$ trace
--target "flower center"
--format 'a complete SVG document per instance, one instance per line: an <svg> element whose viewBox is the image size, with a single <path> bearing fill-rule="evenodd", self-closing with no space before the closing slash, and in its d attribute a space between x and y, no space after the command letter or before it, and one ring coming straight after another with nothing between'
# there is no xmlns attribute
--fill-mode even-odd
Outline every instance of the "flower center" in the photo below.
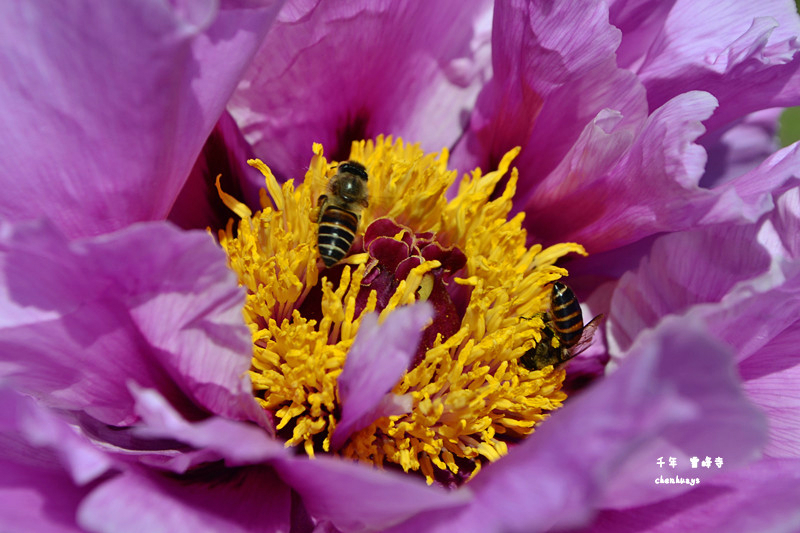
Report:
<svg viewBox="0 0 800 533"><path fill-rule="evenodd" d="M548 310L552 283L568 273L554 262L570 252L586 254L581 246L573 243L526 247L521 213L508 220L518 175L513 168L503 193L491 202L489 198L519 150L512 150L501 161L498 170L483 175L479 169L462 178L456 196L448 201L445 197L457 174L447 169L448 153L426 154L418 146L383 138L353 143L350 160L362 164L368 174L368 201L361 211L353 245L342 260L326 269L318 251L318 202L338 165L328 164L317 144L303 183L296 187L291 179L281 187L264 163L249 161L265 175L266 189L261 196L261 211L256 213L220 190L223 201L241 218L235 235L232 220L218 238L247 293L244 315L253 335L254 352L251 373L256 400L270 413L288 446L302 446L306 453L332 452L331 437L342 412L336 383L365 314L378 311L381 320L399 308L425 299L434 307L434 320L425 330L414 360L391 392L411 399L405 412L385 415L352 435L335 453L382 467L393 467L422 474L429 483L457 484L474 475L485 461L497 460L567 398L561 389L565 371L548 366L536 371L519 360L542 340L549 342L544 312Z"/></svg>

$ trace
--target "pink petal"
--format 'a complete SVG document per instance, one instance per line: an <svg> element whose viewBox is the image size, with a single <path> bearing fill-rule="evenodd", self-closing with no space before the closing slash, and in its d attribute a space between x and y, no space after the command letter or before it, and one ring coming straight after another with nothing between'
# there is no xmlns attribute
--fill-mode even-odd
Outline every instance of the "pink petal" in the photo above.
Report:
<svg viewBox="0 0 800 533"><path fill-rule="evenodd" d="M701 222L707 224L726 222L753 222L773 208L773 193L780 192L792 185L792 180L796 179L798 165L800 165L800 143L796 143L774 153L752 170L714 189L719 196L719 201L703 218Z"/></svg>
<svg viewBox="0 0 800 533"><path fill-rule="evenodd" d="M381 403L408 368L411 361L416 352L423 329L433 316L433 309L425 303L394 310L382 325L378 325L376 313L363 318L358 334L349 352L343 369L338 379L339 394L342 408L342 415L332 437L332 447L337 450L352 433L369 425L376 419L386 415L381 408L388 407Z"/></svg>
<svg viewBox="0 0 800 533"><path fill-rule="evenodd" d="M131 385L132 393L136 399L136 412L142 419L140 424L135 427L135 433L143 437L169 438L188 444L197 449L215 452L226 461L226 465L232 466L262 463L267 460L286 456L288 452L282 443L269 437L263 429L254 425L218 417L214 417L198 422L188 422L175 411L157 391L151 389L147 390Z"/></svg>
<svg viewBox="0 0 800 533"><path fill-rule="evenodd" d="M797 356L797 347L800 342L800 319L788 328L775 337L766 345L739 365L745 389L748 395L767 415L769 426L769 441L763 453L768 457L779 457L800 458L800 393L797 386L800 381L800 360ZM793 315L798 318L800 313Z"/></svg>
<svg viewBox="0 0 800 533"><path fill-rule="evenodd" d="M800 364L795 356L800 328L800 266L796 246L800 191L795 188L777 198L779 208L758 224L734 227L721 226L668 235L658 239L638 269L623 276L614 294L608 320L612 351L625 350L646 329L656 327L667 315L683 315L693 322L705 324L712 335L736 349L736 357L747 394L767 413L770 439L765 454L776 457L798 457L800 453L797 443L800 438L800 398L795 392Z"/></svg>
<svg viewBox="0 0 800 533"><path fill-rule="evenodd" d="M76 531L75 513L80 501L89 491L96 479L110 470L111 462L108 456L94 447L72 427L28 398L6 388L0 388L0 509L0 528L6 531L35 531L49 532Z"/></svg>
<svg viewBox="0 0 800 533"><path fill-rule="evenodd" d="M617 64L621 67L627 68L635 72L643 61L654 40L658 37L667 17L674 6L676 0L610 0L609 5L609 21L622 32L622 40L617 51Z"/></svg>
<svg viewBox="0 0 800 533"><path fill-rule="evenodd" d="M259 190L264 188L264 177L258 170L247 164L247 160L254 157L252 150L229 113L224 112L206 141L198 158L168 215L169 220L186 229L225 228L228 220L235 217L231 211L222 201L216 187L216 180L219 175L222 190L250 206L259 206Z"/></svg>
<svg viewBox="0 0 800 533"><path fill-rule="evenodd" d="M35 403L32 399L21 395L9 389L1 388L0 395L3 409L0 421L0 430L7 434L16 434L29 446L52 451L77 485L84 485L98 478L112 467L112 460L96 448L82 435L52 412Z"/></svg>
<svg viewBox="0 0 800 533"><path fill-rule="evenodd" d="M613 134L618 126L611 124L607 132L603 123L592 126L553 172L538 186L525 206L525 225L536 241L549 243L570 241L582 243L589 251L595 252L619 247L655 233L687 227L706 214L716 199L714 194L697 188L706 160L704 150L692 142L704 131L700 122L711 114L716 102L709 94L694 92L677 97L652 114L632 145L622 154L619 140Z"/></svg>
<svg viewBox="0 0 800 533"><path fill-rule="evenodd" d="M800 60L796 38L800 33L800 18L793 3L776 0L763 0L756 2L727 2L682 0L676 2L650 47L638 73L647 88L648 99L651 109L660 106L670 99L690 89L708 91L718 99L720 107L707 125L711 131L751 112L772 107L796 105L800 100L796 73Z"/></svg>
<svg viewBox="0 0 800 533"><path fill-rule="evenodd" d="M706 148L708 159L704 175L700 182L701 186L712 188L753 170L769 156L778 150L777 133L780 115L785 111L779 107L750 114L741 119L734 127L704 136L702 143Z"/></svg>
<svg viewBox="0 0 800 533"><path fill-rule="evenodd" d="M160 531L195 533L209 532L261 532L290 531L290 491L270 468L262 466L237 469L228 469L221 465L212 465L207 470L179 476L167 476L144 471L132 470L104 483L83 500L78 511L78 520L82 527L93 531L124 532Z"/></svg>
<svg viewBox="0 0 800 533"><path fill-rule="evenodd" d="M4 4L0 11L0 33L4 38L3 75L0 81L5 132L0 158L4 193L0 202L0 217L11 219L50 218L68 237L83 236L112 231L137 221L163 219L172 205L198 153L278 9L280 2L247 8L206 0L178 6L158 0L97 2L83 1L66 3Z"/></svg>
<svg viewBox="0 0 800 533"><path fill-rule="evenodd" d="M770 254L756 241L757 226L732 227L724 226L671 234L656 240L648 256L643 259L638 269L624 275L615 290L608 319L609 326L617 350L625 352L644 329L655 327L664 316L683 313L696 304L721 301L737 283L765 274L771 262ZM764 309L760 304L757 311L751 303L746 305L738 298L731 305L745 318L754 320ZM743 295L752 295L752 288L743 288ZM751 307L755 313L752 317L748 311Z"/></svg>
<svg viewBox="0 0 800 533"><path fill-rule="evenodd" d="M618 136L628 143L647 113L644 91L634 75L616 66L614 52L619 43L620 33L608 23L607 8L599 2L566 2L549 5L517 1L496 4L493 31L493 78L481 92L465 138L454 151L453 161L462 170L475 168L493 169L505 153L513 147L521 145L523 150L513 164L523 171L516 195L524 205L534 186L558 165L585 129L603 112L618 115Z"/></svg>
<svg viewBox="0 0 800 533"><path fill-rule="evenodd" d="M81 500L88 493L88 488L76 486L67 473L57 468L52 468L14 462L3 454L0 458L0 469L3 474L0 483L0 523L5 531L32 531L44 533L73 533L79 530L75 517L75 512ZM31 453L32 449L24 452Z"/></svg>
<svg viewBox="0 0 800 533"><path fill-rule="evenodd" d="M762 418L754 407L746 401L739 387L728 350L713 341L687 321L672 320L634 348L618 370L555 413L529 438L506 457L489 466L466 486L475 493L475 499L469 506L442 512L431 512L414 518L392 531L540 531L578 526L590 518L595 508L603 506L629 506L657 500L690 489L688 485L656 486L653 481L662 472L656 463L657 457L672 455L687 457L701 450L714 450L731 468L752 458L764 440L765 430ZM704 477L709 480L716 473L710 472Z"/></svg>
<svg viewBox="0 0 800 533"><path fill-rule="evenodd" d="M800 190L793 189L777 198L779 209L757 224L742 226L721 225L663 236L656 241L637 269L627 273L622 277L613 295L608 321L610 335L616 350L625 351L643 330L654 327L663 317L672 314L689 314L696 320L706 323L715 336L737 349L737 357L740 362L754 353L793 323L800 314L800 256L793 255L796 238L800 200Z"/></svg>
<svg viewBox="0 0 800 533"><path fill-rule="evenodd" d="M445 2L416 2L402 1L379 4L361 1L343 4L303 2L282 13L280 20L271 30L233 99L229 108L258 155L283 178L301 178L305 173L313 142L322 142L330 158L341 160L348 157L351 141L386 134L400 135L430 151L452 145L462 132L461 114L474 100L480 82L472 42L475 21L488 9L488 1L464 2L449 0Z"/></svg>
<svg viewBox="0 0 800 533"><path fill-rule="evenodd" d="M797 504L800 499L800 460L764 460L742 469L724 472L708 483L703 483L693 491L643 507L600 513L591 527L579 530L594 533L628 531L645 531L653 533L676 533L690 531L699 533L769 531L789 533L795 531L800 523L800 508Z"/></svg>
<svg viewBox="0 0 800 533"><path fill-rule="evenodd" d="M279 460L273 464L284 480L301 495L306 506L311 514L318 519L329 521L342 531L382 531L395 524L429 509L451 509L467 502L472 497L469 489L450 491L437 486L427 486L422 479L392 472L378 470L366 465L356 464L336 458L324 456L311 459L299 457L292 460Z"/></svg>
<svg viewBox="0 0 800 533"><path fill-rule="evenodd" d="M5 295L0 301L0 355L6 361L3 371L15 386L57 408L83 411L107 424L124 425L134 422L133 400L126 386L129 381L158 390L192 417L202 416L200 409L236 419L258 420L267 426L263 411L256 406L246 372L250 364L250 335L240 314L244 295L218 246L205 232L182 232L164 222L134 226L112 235L69 243L47 224L5 225L0 232L0 284Z"/></svg>
<svg viewBox="0 0 800 533"><path fill-rule="evenodd" d="M800 188L795 187L779 197L776 203L776 209L775 216L772 217L772 221L778 234L781 239L781 243L789 256L796 259L800 258L800 242L795 238L800 232Z"/></svg>

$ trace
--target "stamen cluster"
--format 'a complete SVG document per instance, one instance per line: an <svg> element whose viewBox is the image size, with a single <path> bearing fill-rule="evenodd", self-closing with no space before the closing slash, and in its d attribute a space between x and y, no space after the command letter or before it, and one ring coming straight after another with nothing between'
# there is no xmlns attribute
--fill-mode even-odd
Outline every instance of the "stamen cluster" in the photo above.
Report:
<svg viewBox="0 0 800 533"><path fill-rule="evenodd" d="M273 417L288 446L301 445L309 455L331 451L330 439L341 412L336 382L365 313L378 312L382 320L396 309L422 299L430 301L436 311L410 367L391 392L412 398L409 412L385 416L352 435L337 453L357 460L421 473L429 482L458 483L478 471L483 461L494 461L506 453L508 446L526 435L567 397L560 389L565 373L551 367L532 372L518 364L519 357L540 340L550 283L567 274L553 263L569 252L585 253L577 243L526 247L521 214L507 220L519 174L509 166L519 150L508 152L495 171L483 175L479 169L463 177L453 200L445 197L457 174L447 169L448 151L427 155L417 146L381 137L352 144L351 159L364 164L369 173L370 201L361 218L359 238L348 256L338 265L322 270L316 247L316 226L309 214L336 165L328 164L317 144L304 182L296 187L291 179L281 187L263 162L249 162L264 173L267 185L257 214L220 190L224 202L241 218L235 235L232 222L218 237L248 294L244 314L253 334L254 352L251 375L257 400ZM499 181L508 174L508 182L499 198L489 199Z"/></svg>

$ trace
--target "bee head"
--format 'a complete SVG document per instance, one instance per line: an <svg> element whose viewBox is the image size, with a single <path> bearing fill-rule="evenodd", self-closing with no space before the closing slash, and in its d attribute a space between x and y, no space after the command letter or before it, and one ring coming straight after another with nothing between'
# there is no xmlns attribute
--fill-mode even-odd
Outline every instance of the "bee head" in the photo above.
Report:
<svg viewBox="0 0 800 533"><path fill-rule="evenodd" d="M356 176L365 181L369 178L365 168L362 164L354 161L348 161L340 164L338 167L338 172L345 172Z"/></svg>

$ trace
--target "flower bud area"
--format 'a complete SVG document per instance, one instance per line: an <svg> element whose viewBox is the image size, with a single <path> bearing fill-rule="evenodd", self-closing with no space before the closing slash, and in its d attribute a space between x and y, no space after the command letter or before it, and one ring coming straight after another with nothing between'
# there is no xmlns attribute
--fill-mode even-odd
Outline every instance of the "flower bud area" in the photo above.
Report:
<svg viewBox="0 0 800 533"><path fill-rule="evenodd" d="M235 229L232 220L218 238L248 295L243 313L253 335L253 364L250 372L257 401L272 416L280 437L312 457L318 453L332 453L377 466L421 474L428 481L454 486L474 476L484 462L497 460L567 398L561 389L565 372L551 367L532 371L517 363L523 354L541 340L551 283L567 273L554 263L567 253L586 253L575 243L526 247L521 214L508 219L518 175L510 166L519 149L508 152L494 172L474 171L461 179L457 195L448 201L445 194L456 179L456 172L447 170L448 152L425 154L419 147L383 137L353 144L350 160L363 164L369 174L369 205L361 213L357 236L345 259L324 269L317 248L316 202L338 166L324 160L322 146L316 145L304 182L296 186L291 179L281 187L264 163L251 161L265 176L266 188L261 197L261 211L256 213L220 190L221 198L241 219ZM342 413L337 382L364 315L377 311L380 323L394 311L419 301L428 301L434 309L433 321L425 328L408 369L390 393L410 400L404 412L387 414L351 435L342 447L333 451L330 440ZM489 200L498 182L508 173L508 182L501 196Z"/></svg>

